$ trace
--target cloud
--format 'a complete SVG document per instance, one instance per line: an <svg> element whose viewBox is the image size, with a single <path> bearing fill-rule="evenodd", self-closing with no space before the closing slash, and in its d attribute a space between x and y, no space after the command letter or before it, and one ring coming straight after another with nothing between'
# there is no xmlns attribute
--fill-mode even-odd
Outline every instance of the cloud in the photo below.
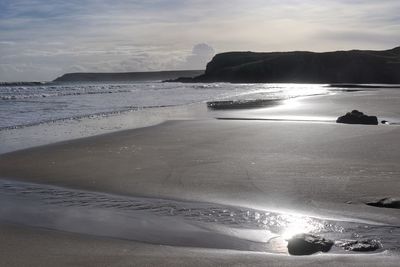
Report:
<svg viewBox="0 0 400 267"><path fill-rule="evenodd" d="M323 1L311 0L232 0L228 3L224 0L117 0L113 1L101 0L0 0L0 81L35 79L43 79L50 80L71 69L114 71L134 71L180 69L203 69L215 51L222 52L236 50L257 51L306 50L324 51L343 49L383 49L399 46L400 20L400 1L396 0L327 0ZM206 40L214 47L204 44L196 45L192 51L187 50L201 40Z"/></svg>
<svg viewBox="0 0 400 267"><path fill-rule="evenodd" d="M180 69L193 69L200 70L205 69L206 65L211 59L215 54L215 52L214 48L205 43L201 43L195 45L192 50L192 54L188 56L181 66Z"/></svg>
<svg viewBox="0 0 400 267"><path fill-rule="evenodd" d="M359 44L370 43L372 39L374 43L378 44L380 43L384 45L388 43L396 43L400 44L400 35L396 35L388 33L383 33L379 31L373 31L365 30L361 31L343 30L334 31L328 30L324 30L316 33L315 38L326 40L331 42L335 42L356 44L361 45Z"/></svg>

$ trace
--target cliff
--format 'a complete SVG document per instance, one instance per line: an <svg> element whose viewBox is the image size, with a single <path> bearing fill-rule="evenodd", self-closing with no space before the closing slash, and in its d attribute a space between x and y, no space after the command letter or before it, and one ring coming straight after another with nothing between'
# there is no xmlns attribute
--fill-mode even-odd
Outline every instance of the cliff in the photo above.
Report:
<svg viewBox="0 0 400 267"><path fill-rule="evenodd" d="M170 71L148 72L137 72L115 73L68 73L61 76L52 82L61 83L87 82L123 82L146 81L153 81L169 79L175 79L182 76L187 77L194 77L203 74L205 70L185 70L181 71Z"/></svg>
<svg viewBox="0 0 400 267"><path fill-rule="evenodd" d="M400 47L389 50L381 51L362 50L340 51L319 53L298 51L294 52L274 52L266 53L244 52L232 52L217 54L208 64L204 74L193 78L181 78L173 81L190 82L223 82L246 83L341 83L384 83L389 84L400 83Z"/></svg>

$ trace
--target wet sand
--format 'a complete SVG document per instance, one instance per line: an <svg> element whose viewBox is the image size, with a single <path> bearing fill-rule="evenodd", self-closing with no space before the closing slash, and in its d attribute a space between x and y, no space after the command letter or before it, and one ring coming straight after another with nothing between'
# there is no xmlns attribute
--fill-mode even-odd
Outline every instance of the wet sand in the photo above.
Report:
<svg viewBox="0 0 400 267"><path fill-rule="evenodd" d="M387 253L376 254L372 256L358 255L316 255L304 257L296 257L264 253L190 248L152 245L122 240L102 238L34 228L3 224L0 228L0 237L2 238L0 264L4 266L26 266L27 262L31 266L322 266L336 266L398 266L398 262L395 257Z"/></svg>
<svg viewBox="0 0 400 267"><path fill-rule="evenodd" d="M400 226L400 210L366 206L365 202L378 198L399 196L400 180L400 159L399 127L387 125L372 126L335 124L331 122L335 117L354 109L392 121L400 118L398 107L400 92L386 89L376 91L344 93L331 96L311 97L300 100L292 100L285 105L267 109L216 112L215 117L232 118L228 120L209 119L190 121L170 121L157 126L120 132L76 140L0 155L0 176L5 178L129 196L137 196L207 202L266 210L303 214L317 217L380 223ZM268 261L277 265L325 264L335 266L342 264L360 266L373 265L396 265L399 259L396 251L363 256L326 254L299 258L291 256L221 250L199 249L149 245L138 243L55 232L7 225L3 223L0 229L4 240L1 250L6 255L12 255L13 246L23 233L31 236L35 242L43 243L43 250L57 239L59 243L51 248L59 263L79 262L85 254L76 250L75 244L93 255L90 247L98 244L101 248L95 252L105 256L91 259L109 264L124 265L131 260L139 265L147 263L152 264L218 265L235 263L253 265L265 265ZM235 120L234 118L288 119L292 121L269 121ZM119 258L111 252L127 247L128 252ZM36 246L24 250L25 257L37 250ZM18 265L16 259L1 256L11 264Z"/></svg>

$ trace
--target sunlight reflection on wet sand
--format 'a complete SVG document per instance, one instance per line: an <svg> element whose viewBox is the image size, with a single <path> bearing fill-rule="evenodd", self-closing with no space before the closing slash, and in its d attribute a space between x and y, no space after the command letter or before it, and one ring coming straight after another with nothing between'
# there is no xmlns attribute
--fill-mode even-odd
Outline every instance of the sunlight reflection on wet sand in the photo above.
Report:
<svg viewBox="0 0 400 267"><path fill-rule="evenodd" d="M400 245L400 228L396 226L374 225L349 221L337 221L287 213L283 213L210 203L181 201L165 199L129 197L96 192L85 191L39 184L0 180L0 221L15 223L32 226L79 233L127 239L156 244L256 251L263 251L277 253L286 253L287 240L298 233L305 233L316 234L334 240L360 239L365 238L381 240L385 249L397 249Z"/></svg>

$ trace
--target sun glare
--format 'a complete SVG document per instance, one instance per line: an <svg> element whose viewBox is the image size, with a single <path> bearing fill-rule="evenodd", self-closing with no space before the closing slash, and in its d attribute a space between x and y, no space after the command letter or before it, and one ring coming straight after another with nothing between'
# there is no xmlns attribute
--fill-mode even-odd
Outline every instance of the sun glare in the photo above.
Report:
<svg viewBox="0 0 400 267"><path fill-rule="evenodd" d="M302 233L312 233L323 227L324 226L320 224L322 223L317 222L311 218L301 216L285 215L286 224L282 232L281 233L282 238L286 240L287 240L293 237L294 235Z"/></svg>

